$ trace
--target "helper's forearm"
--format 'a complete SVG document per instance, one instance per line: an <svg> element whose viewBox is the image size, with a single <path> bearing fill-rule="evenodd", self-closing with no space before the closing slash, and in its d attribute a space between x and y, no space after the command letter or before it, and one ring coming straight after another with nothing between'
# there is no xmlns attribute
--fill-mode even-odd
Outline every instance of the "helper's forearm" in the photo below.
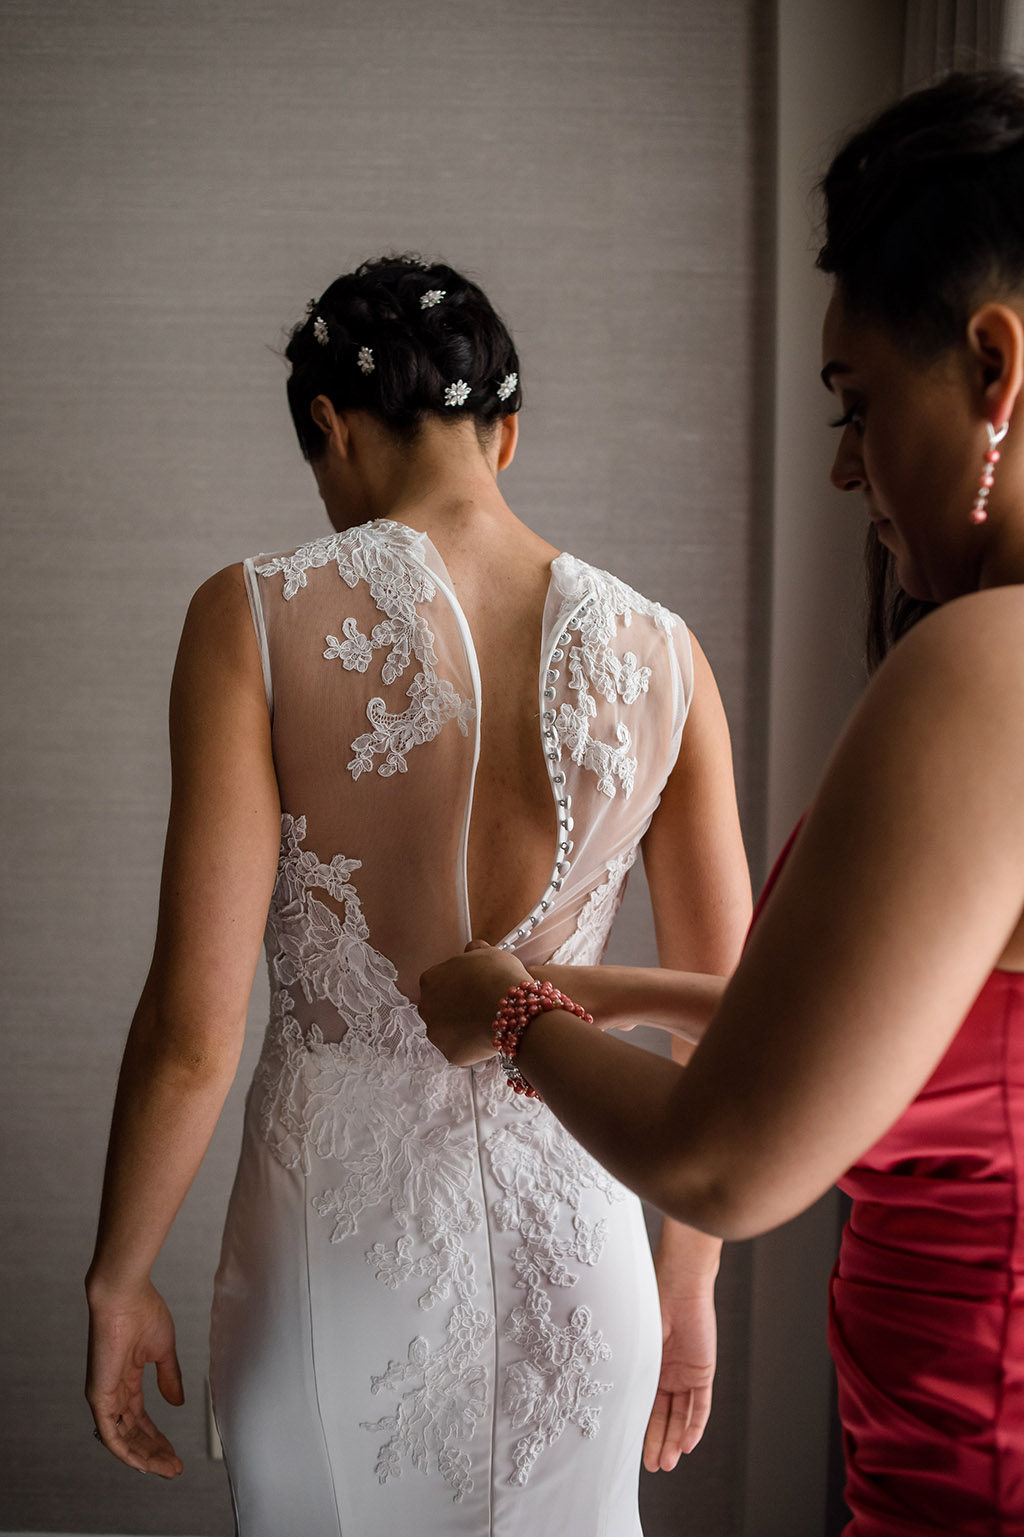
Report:
<svg viewBox="0 0 1024 1537"><path fill-rule="evenodd" d="M676 1296L692 1296L713 1291L720 1264L722 1243L720 1239L665 1216L655 1256L660 1289L663 1293L669 1291ZM684 1066L692 1052L692 1048L686 1040L674 1035L671 1044L672 1058Z"/></svg>
<svg viewBox="0 0 1024 1537"><path fill-rule="evenodd" d="M596 1025L605 1028L645 1025L661 1029L692 1043L699 1041L725 989L725 977L654 968L618 966L571 966L554 964L532 968L532 974L540 980L550 980L594 1016Z"/></svg>
<svg viewBox="0 0 1024 1537"><path fill-rule="evenodd" d="M679 1092L687 1070L672 1061L598 1031L575 1017L556 1010L542 1016L523 1034L517 1059L523 1073L574 1137L612 1174L645 1199L679 1221L721 1237L750 1236L733 1230L732 1214L718 1187L713 1154L707 1161L694 1155L686 1117L680 1114Z"/></svg>
<svg viewBox="0 0 1024 1537"><path fill-rule="evenodd" d="M144 995L126 1044L113 1115L96 1246L87 1281L88 1291L96 1300L128 1291L144 1282L205 1153L237 1066L245 1024L243 1019L212 1046L189 1033L158 1025L154 1004Z"/></svg>

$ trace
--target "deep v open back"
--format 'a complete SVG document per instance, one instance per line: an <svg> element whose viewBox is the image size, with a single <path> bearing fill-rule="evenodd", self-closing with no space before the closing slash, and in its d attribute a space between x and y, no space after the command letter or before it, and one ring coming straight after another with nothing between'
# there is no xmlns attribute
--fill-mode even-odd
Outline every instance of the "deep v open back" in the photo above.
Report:
<svg viewBox="0 0 1024 1537"><path fill-rule="evenodd" d="M638 1203L586 1155L542 1105L512 1096L493 1061L474 1070L449 1068L427 1039L415 1005L419 972L462 947L473 934L465 867L479 754L481 684L472 635L442 561L425 535L383 519L246 566L264 667L283 813L281 861L266 930L272 1014L248 1104L242 1154L227 1223L214 1309L212 1382L242 1537L275 1537L294 1529L314 1537L387 1537L408 1527L430 1537L638 1535L637 1468L661 1352L654 1278ZM693 684L689 644L682 622L607 574L565 554L554 560L544 613L536 704L520 729L541 734L555 834L547 877L502 942L529 962L598 960L629 869L675 759Z"/></svg>

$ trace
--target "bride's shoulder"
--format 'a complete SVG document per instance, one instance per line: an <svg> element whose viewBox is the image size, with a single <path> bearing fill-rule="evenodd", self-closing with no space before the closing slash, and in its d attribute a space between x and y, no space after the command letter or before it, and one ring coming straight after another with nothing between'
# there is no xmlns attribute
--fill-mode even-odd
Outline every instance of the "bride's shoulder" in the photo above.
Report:
<svg viewBox="0 0 1024 1537"><path fill-rule="evenodd" d="M185 659L193 658L199 670L214 670L218 667L250 670L254 653L253 628L243 562L236 562L218 571L204 581L192 596L185 618L178 654L179 667Z"/></svg>
<svg viewBox="0 0 1024 1537"><path fill-rule="evenodd" d="M587 599L600 611L625 620L628 625L635 616L648 618L665 631L684 625L682 618L663 604L645 595L620 576L567 552L562 552L551 564L552 579L557 590L569 603Z"/></svg>
<svg viewBox="0 0 1024 1537"><path fill-rule="evenodd" d="M213 621L220 617L229 616L239 609L244 612L247 607L244 567L244 562L235 562L221 569L206 579L195 591L189 605L189 614Z"/></svg>

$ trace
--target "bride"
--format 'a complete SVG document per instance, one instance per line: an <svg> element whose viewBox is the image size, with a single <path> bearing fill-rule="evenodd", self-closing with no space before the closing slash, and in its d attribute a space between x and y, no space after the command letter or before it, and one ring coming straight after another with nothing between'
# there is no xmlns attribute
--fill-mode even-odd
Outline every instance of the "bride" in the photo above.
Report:
<svg viewBox="0 0 1024 1537"><path fill-rule="evenodd" d="M528 966L599 961L630 866L642 846L664 966L723 973L734 965L750 908L725 721L709 666L681 620L617 579L550 545L513 515L497 485L517 446L520 366L509 333L479 288L451 268L406 257L374 260L331 284L290 337L288 397L298 436L335 533L225 569L198 590L185 623L170 700L173 788L155 955L122 1063L95 1256L87 1280L92 1333L87 1393L100 1440L127 1465L173 1478L182 1463L142 1402L142 1368L152 1360L164 1399L183 1402L171 1314L150 1279L153 1262L203 1156L239 1058L251 981L265 934L272 1013L251 1092L214 1297L211 1382L241 1537L416 1530L440 1535L638 1533L637 1466L669 1468L699 1440L710 1406L718 1243L670 1221L652 1266L639 1202L599 1168L537 1100L514 1093L494 1063L452 1069L426 1037L416 1006L422 969L475 938L515 953Z"/></svg>

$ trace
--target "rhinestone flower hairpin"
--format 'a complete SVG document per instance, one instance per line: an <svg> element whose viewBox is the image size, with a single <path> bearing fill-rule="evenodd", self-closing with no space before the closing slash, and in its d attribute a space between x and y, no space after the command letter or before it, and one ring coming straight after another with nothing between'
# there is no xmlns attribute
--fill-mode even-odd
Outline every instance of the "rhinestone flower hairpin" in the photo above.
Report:
<svg viewBox="0 0 1024 1537"><path fill-rule="evenodd" d="M375 364L374 354L372 348L364 345L359 348L356 362L359 369L363 374L368 376L374 372Z"/></svg>
<svg viewBox="0 0 1024 1537"><path fill-rule="evenodd" d="M436 307L446 296L446 290L430 289L423 293L420 298L420 306L421 310L425 310Z"/></svg>
<svg viewBox="0 0 1024 1537"><path fill-rule="evenodd" d="M515 391L518 385L518 374L515 372L509 372L497 387L496 393L499 400L504 401L508 399Z"/></svg>
<svg viewBox="0 0 1024 1537"><path fill-rule="evenodd" d="M455 407L464 405L472 392L471 388L465 380L459 380L445 387L444 399L446 407Z"/></svg>
<svg viewBox="0 0 1024 1537"><path fill-rule="evenodd" d="M317 315L314 321L313 328L314 337L318 344L322 346L327 346L329 341L329 329L327 323L321 316Z"/></svg>

